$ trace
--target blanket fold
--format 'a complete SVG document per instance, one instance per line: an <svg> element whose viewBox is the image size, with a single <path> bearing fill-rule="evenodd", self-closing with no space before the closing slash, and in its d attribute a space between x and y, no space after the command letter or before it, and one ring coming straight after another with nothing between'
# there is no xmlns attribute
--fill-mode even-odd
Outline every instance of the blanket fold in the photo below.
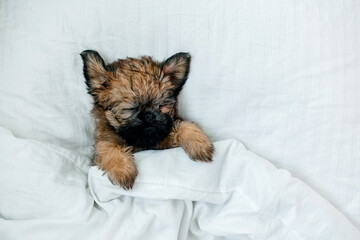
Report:
<svg viewBox="0 0 360 240"><path fill-rule="evenodd" d="M0 154L2 166L0 170L0 239L58 239L59 234L64 239L213 239L349 239L360 239L360 233L344 216L325 200L299 180L292 177L288 171L276 168L266 160L247 150L240 142L233 140L215 142L216 152L213 163L201 163L191 161L181 148L177 148L159 151L145 151L134 154L139 171L139 176L133 190L127 191L111 184L106 175L96 167L86 167L90 162L72 151L30 140L21 139L14 136L9 131L2 129L0 133Z"/></svg>

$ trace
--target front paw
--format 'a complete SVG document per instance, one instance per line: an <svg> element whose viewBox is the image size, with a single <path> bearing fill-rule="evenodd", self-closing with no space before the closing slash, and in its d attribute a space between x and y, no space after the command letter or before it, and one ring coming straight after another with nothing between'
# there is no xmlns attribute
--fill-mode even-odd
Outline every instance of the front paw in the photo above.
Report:
<svg viewBox="0 0 360 240"><path fill-rule="evenodd" d="M191 159L195 161L210 162L213 160L213 155L215 150L213 145L208 138L207 140L199 141L194 141L187 144L183 147L185 151Z"/></svg>
<svg viewBox="0 0 360 240"><path fill-rule="evenodd" d="M96 145L96 154L95 162L101 170L107 173L109 180L114 184L119 185L126 190L131 189L133 186L137 177L138 173L132 152L132 148L111 143L112 142L100 141Z"/></svg>
<svg viewBox="0 0 360 240"><path fill-rule="evenodd" d="M108 177L110 181L114 184L119 185L126 190L128 190L132 189L136 179L138 175L138 171L135 165L135 163L131 164L129 163L125 166L120 166L116 168L113 168L107 172Z"/></svg>

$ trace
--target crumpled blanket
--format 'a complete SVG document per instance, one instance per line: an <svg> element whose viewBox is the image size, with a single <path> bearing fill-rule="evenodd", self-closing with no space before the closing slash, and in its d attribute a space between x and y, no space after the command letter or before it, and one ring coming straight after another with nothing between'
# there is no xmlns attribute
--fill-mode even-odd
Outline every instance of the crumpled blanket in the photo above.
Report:
<svg viewBox="0 0 360 240"><path fill-rule="evenodd" d="M36 141L16 138L9 131L2 129L0 133L0 156L2 163L0 170L0 239L7 239L167 239L287 239L325 239L360 239L360 233L345 217L324 199L298 179L292 177L288 171L276 168L266 160L249 151L239 141L229 140L215 142L216 152L213 163L192 162L181 148L156 151L144 151L135 154L139 175L133 190L127 191L111 184L106 175L95 166L87 165L80 155L57 146Z"/></svg>

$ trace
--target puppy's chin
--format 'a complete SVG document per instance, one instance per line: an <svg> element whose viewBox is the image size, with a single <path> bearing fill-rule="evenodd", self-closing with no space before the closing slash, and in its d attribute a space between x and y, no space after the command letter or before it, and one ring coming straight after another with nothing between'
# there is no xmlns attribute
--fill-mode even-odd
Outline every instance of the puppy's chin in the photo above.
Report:
<svg viewBox="0 0 360 240"><path fill-rule="evenodd" d="M128 145L143 149L150 149L155 147L167 137L171 131L173 125L173 121L170 116L166 116L162 121L156 121L149 123L144 123L139 125L122 127L116 131L118 135L124 139Z"/></svg>

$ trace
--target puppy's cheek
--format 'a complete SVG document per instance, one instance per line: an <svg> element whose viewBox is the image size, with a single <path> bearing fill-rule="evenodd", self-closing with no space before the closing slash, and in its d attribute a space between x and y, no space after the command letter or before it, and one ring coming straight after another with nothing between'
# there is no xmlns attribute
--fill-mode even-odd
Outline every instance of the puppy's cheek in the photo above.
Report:
<svg viewBox="0 0 360 240"><path fill-rule="evenodd" d="M129 118L134 114L130 111L124 111L126 112L122 113L121 117L122 115L122 118L126 118L124 119Z"/></svg>
<svg viewBox="0 0 360 240"><path fill-rule="evenodd" d="M170 107L165 106L160 108L161 113L165 114L169 114L172 110L172 108Z"/></svg>
<svg viewBox="0 0 360 240"><path fill-rule="evenodd" d="M110 111L106 111L105 114L105 116L111 125L116 128L121 126L120 125L120 124L113 113Z"/></svg>

